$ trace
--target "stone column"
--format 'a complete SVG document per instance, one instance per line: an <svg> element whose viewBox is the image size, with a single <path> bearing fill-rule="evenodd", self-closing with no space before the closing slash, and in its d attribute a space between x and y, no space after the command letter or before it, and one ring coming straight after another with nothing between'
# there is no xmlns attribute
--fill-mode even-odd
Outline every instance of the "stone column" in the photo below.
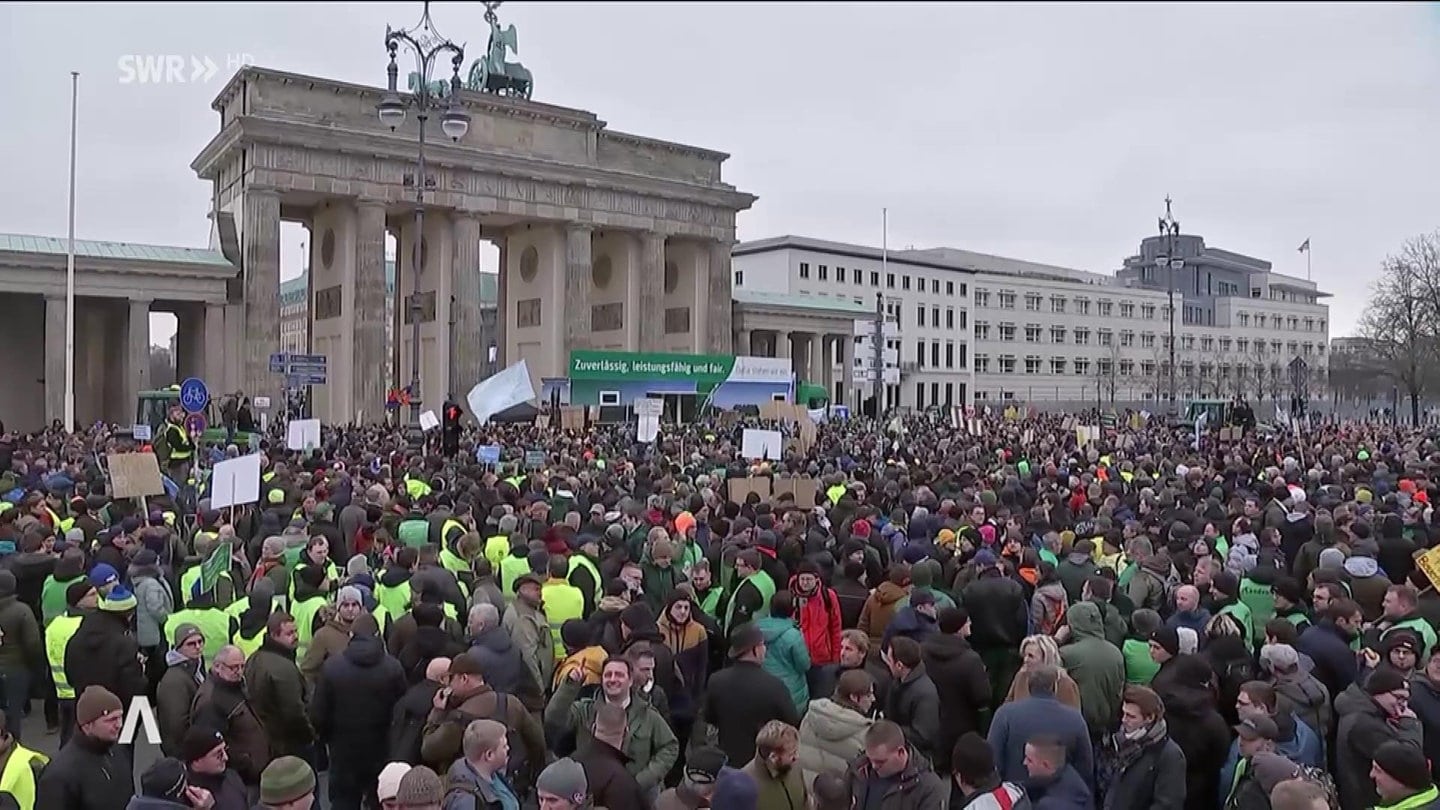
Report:
<svg viewBox="0 0 1440 810"><path fill-rule="evenodd" d="M849 405L855 397L854 364L854 347L853 338L848 335L835 335L838 357L842 370L842 387L840 403Z"/></svg>
<svg viewBox="0 0 1440 810"><path fill-rule="evenodd" d="M787 330L775 330L775 343L774 356L777 358L785 358L790 361L792 371L795 371L794 362L794 353L791 341L791 333Z"/></svg>
<svg viewBox="0 0 1440 810"><path fill-rule="evenodd" d="M150 300L132 298L129 302L127 323L125 397L129 410L133 410L140 391L151 388L149 377L149 317L151 304ZM278 287L272 297L278 301Z"/></svg>
<svg viewBox="0 0 1440 810"><path fill-rule="evenodd" d="M452 221L454 250L451 265L453 298L451 318L454 325L451 334L451 357L448 388L453 397L463 398L468 391L484 377L487 350L481 339L480 276L480 253L479 248L481 229L479 218L472 214L456 214Z"/></svg>
<svg viewBox="0 0 1440 810"><path fill-rule="evenodd" d="M826 375L826 367L824 361L825 352L823 343L824 337L821 333L810 333L807 340L809 356L808 355L809 365L808 377L805 381L811 383L818 384L822 383Z"/></svg>
<svg viewBox="0 0 1440 810"><path fill-rule="evenodd" d="M591 341L591 294L592 230L590 226L577 223L567 223L564 228L564 297L563 308L565 320L564 327L565 345L561 358L561 368L568 368L569 350L589 348Z"/></svg>
<svg viewBox="0 0 1440 810"><path fill-rule="evenodd" d="M367 421L378 420L383 414L385 392L388 381L387 320L393 318L386 305L385 251L386 231L384 205L377 201L361 200L356 208L353 267L355 288L353 295L352 367L350 376L352 408L364 413ZM346 414L348 421L354 414Z"/></svg>
<svg viewBox="0 0 1440 810"><path fill-rule="evenodd" d="M66 376L66 299L64 295L45 295L44 341L44 376L45 424L49 425L54 419L64 419L64 396ZM67 425L67 430L74 427Z"/></svg>
<svg viewBox="0 0 1440 810"><path fill-rule="evenodd" d="M731 243L719 241L709 244L709 261L707 311L705 323L707 331L705 344L709 353L724 355L733 354Z"/></svg>
<svg viewBox="0 0 1440 810"><path fill-rule="evenodd" d="M496 347L496 357L494 366L497 372L508 366L506 348L508 329L507 325L512 311L508 295L508 239L502 231L495 242L498 246L497 314L495 335Z"/></svg>
<svg viewBox="0 0 1440 810"><path fill-rule="evenodd" d="M738 341L734 348L734 353L738 356L750 356L752 353L752 334L751 330L741 328L738 332Z"/></svg>
<svg viewBox="0 0 1440 810"><path fill-rule="evenodd" d="M838 349L838 345L833 335L818 335L821 342L822 366L822 377L821 381L826 388L827 398L834 400L834 363L835 353Z"/></svg>
<svg viewBox="0 0 1440 810"><path fill-rule="evenodd" d="M244 295L243 343L238 349L243 352L244 361L240 375L246 395L272 395L279 389L279 378L269 372L269 356L279 350L280 202L278 193L269 189L246 189L243 197L242 264Z"/></svg>
<svg viewBox="0 0 1440 810"><path fill-rule="evenodd" d="M648 230L640 235L638 261L634 263L638 277L639 292L636 310L626 313L626 319L635 318L639 324L639 352L658 352L663 345L664 331L663 290L665 267L665 234Z"/></svg>
<svg viewBox="0 0 1440 810"><path fill-rule="evenodd" d="M229 391L224 372L225 343L224 339L225 317L225 305L208 303L203 305L202 320L202 342L201 363L207 374L212 375L214 380L213 385L207 377L207 384L212 386L212 392L221 391Z"/></svg>

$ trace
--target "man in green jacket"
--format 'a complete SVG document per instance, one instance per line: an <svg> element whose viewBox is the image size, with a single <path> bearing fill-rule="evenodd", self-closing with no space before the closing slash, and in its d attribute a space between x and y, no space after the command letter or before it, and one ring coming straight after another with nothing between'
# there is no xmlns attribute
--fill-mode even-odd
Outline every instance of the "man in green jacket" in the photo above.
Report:
<svg viewBox="0 0 1440 810"><path fill-rule="evenodd" d="M567 676L546 707L544 719L546 728L561 729L574 734L578 750L583 750L592 740L597 708L601 700L625 710L628 731L624 752L629 759L625 767L635 778L642 790L648 793L659 788L665 776L676 761L680 752L679 742L657 710L646 700L637 698L632 692L633 674L631 661L616 655L606 660L602 670L601 691L600 696L577 699L584 679L583 669L577 667Z"/></svg>
<svg viewBox="0 0 1440 810"><path fill-rule="evenodd" d="M1122 695L1125 684L1125 663L1119 648L1107 641L1099 607L1092 602L1083 601L1071 606L1065 615L1070 631L1070 641L1061 648L1062 665L1077 685L1081 700L1081 710L1093 738L1099 738L1110 730L1119 716Z"/></svg>

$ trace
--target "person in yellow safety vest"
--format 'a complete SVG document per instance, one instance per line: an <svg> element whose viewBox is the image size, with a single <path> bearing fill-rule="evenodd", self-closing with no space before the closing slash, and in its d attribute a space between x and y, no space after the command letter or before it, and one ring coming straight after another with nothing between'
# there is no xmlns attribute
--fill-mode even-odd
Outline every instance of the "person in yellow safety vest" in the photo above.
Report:
<svg viewBox="0 0 1440 810"><path fill-rule="evenodd" d="M63 536L74 525L74 518L66 509L62 492L58 490L48 491L45 496L44 507L58 536ZM66 510L62 512L56 510Z"/></svg>
<svg viewBox="0 0 1440 810"><path fill-rule="evenodd" d="M297 660L303 660L313 636L316 622L320 608L327 603L326 592L322 587L325 575L321 567L313 565L299 567L292 581L298 581L295 587L295 594L291 601L291 614L294 618L296 627L298 640L296 648Z"/></svg>
<svg viewBox="0 0 1440 810"><path fill-rule="evenodd" d="M513 601L516 595L515 584L520 577L533 571L529 558L530 550L528 544L518 534L513 541L510 554L502 562L500 568L501 590L508 603Z"/></svg>
<svg viewBox="0 0 1440 810"><path fill-rule="evenodd" d="M99 594L87 579L82 579L70 584L65 590L66 611L49 622L45 629L44 642L47 660L55 687L60 725L60 741L62 746L68 741L74 729L75 691L69 682L65 670L65 649L87 613L94 610L98 603Z"/></svg>
<svg viewBox="0 0 1440 810"><path fill-rule="evenodd" d="M419 475L418 466L417 469L405 475L403 481L404 486L407 493L413 501L418 500L432 493L432 489L429 484L422 480Z"/></svg>
<svg viewBox="0 0 1440 810"><path fill-rule="evenodd" d="M194 625L204 637L203 655L211 661L221 648L230 642L239 624L237 619L215 604L213 590L194 594L185 609L171 613L165 622L164 635L173 649L178 643L175 638L176 631L184 624Z"/></svg>
<svg viewBox="0 0 1440 810"><path fill-rule="evenodd" d="M184 425L184 410L178 407L172 407L169 411L169 417L164 427L163 434L167 450L166 457L167 469L173 482L187 480L195 449L194 443Z"/></svg>
<svg viewBox="0 0 1440 810"><path fill-rule="evenodd" d="M215 547L214 541L204 542L197 536L195 546L196 554L200 561L186 569L180 576L180 594L182 604L188 605L193 594L197 593L202 571L203 562L209 558ZM230 572L226 570L221 572L215 584L213 596L216 603L226 608L235 601L236 589Z"/></svg>
<svg viewBox="0 0 1440 810"><path fill-rule="evenodd" d="M584 600L584 615L588 616L592 614L600 598L603 580L598 565L600 551L599 538L592 535L581 535L579 550L569 556L567 580L580 591Z"/></svg>
<svg viewBox="0 0 1440 810"><path fill-rule="evenodd" d="M581 619L584 615L584 598L580 589L570 584L566 578L569 568L569 561L563 555L553 555L549 557L548 568L549 577L541 586L541 599L554 643L556 660L563 660L567 654L561 635L561 628L565 621L572 619Z"/></svg>
<svg viewBox="0 0 1440 810"><path fill-rule="evenodd" d="M376 606L372 613L375 618L382 637L386 635L391 624L402 616L410 609L412 602L410 580L419 555L417 549L410 547L400 547L396 552L393 562L382 571L373 590Z"/></svg>
<svg viewBox="0 0 1440 810"><path fill-rule="evenodd" d="M244 653L247 658L258 650L266 637L266 628L270 616L274 613L283 611L283 597L276 597L274 583L265 577L256 582L249 595L231 604L226 610L236 621L237 626L231 637L231 642Z"/></svg>
<svg viewBox="0 0 1440 810"><path fill-rule="evenodd" d="M504 559L508 556L515 539L513 536L517 529L518 519L513 515L506 514L499 519L497 533L487 538L484 549L484 555L490 562L492 570L500 570Z"/></svg>
<svg viewBox="0 0 1440 810"><path fill-rule="evenodd" d="M46 755L22 746L1 720L0 723L0 794L12 797L20 810L36 810L36 790L39 777L49 760Z"/></svg>
<svg viewBox="0 0 1440 810"><path fill-rule="evenodd" d="M289 597L292 603L296 600L299 586L297 584L298 574L308 568L313 568L321 572L320 581L314 585L320 592L327 595L339 587L340 579L337 566L329 559L329 542L324 536L316 535L309 540L291 577Z"/></svg>
<svg viewBox="0 0 1440 810"><path fill-rule="evenodd" d="M759 552L753 549L745 549L736 556L735 572L739 582L727 607L724 628L727 638L734 628L744 623L767 617L769 613L769 604L776 591L776 586L771 577L762 569Z"/></svg>

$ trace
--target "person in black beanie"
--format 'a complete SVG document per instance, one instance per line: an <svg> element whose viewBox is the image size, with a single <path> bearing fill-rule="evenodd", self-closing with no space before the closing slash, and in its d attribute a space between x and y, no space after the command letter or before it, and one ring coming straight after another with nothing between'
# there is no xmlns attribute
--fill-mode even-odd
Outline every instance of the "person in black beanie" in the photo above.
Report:
<svg viewBox="0 0 1440 810"><path fill-rule="evenodd" d="M1440 800L1440 793L1433 781L1428 763L1422 751L1414 745L1398 741L1390 741L1380 745L1373 754L1370 776L1374 782L1380 801L1377 810L1401 806L1409 808L1434 807Z"/></svg>
<svg viewBox="0 0 1440 810"><path fill-rule="evenodd" d="M226 742L220 733L212 728L196 725L187 730L180 745L179 758L185 765L187 778L190 785L207 791L214 800L213 810L248 810L248 799L246 786L237 772L229 767L229 757Z"/></svg>
<svg viewBox="0 0 1440 810"><path fill-rule="evenodd" d="M1377 803L1376 785L1372 780L1372 756L1385 742L1398 741L1420 748L1423 744L1423 728L1408 705L1410 687L1405 677L1390 666L1381 665L1362 683L1351 686L1335 700L1335 710L1338 718L1335 759L1333 772L1343 807L1374 807Z"/></svg>

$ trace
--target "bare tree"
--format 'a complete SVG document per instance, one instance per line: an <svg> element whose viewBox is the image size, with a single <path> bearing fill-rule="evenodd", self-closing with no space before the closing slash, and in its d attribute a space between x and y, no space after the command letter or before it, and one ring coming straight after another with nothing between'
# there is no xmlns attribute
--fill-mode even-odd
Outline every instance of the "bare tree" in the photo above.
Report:
<svg viewBox="0 0 1440 810"><path fill-rule="evenodd" d="M1420 400L1434 379L1437 343L1437 318L1440 312L1440 239L1439 233L1416 238L1406 243L1398 255L1387 257L1373 286L1372 295L1360 320L1359 331L1373 349L1373 358L1405 393L1410 398L1412 423L1419 424Z"/></svg>
<svg viewBox="0 0 1440 810"><path fill-rule="evenodd" d="M1118 384L1119 366L1121 357L1118 339L1112 337L1110 344L1106 349L1106 354L1095 362L1093 374L1100 396L1113 405L1115 401Z"/></svg>

